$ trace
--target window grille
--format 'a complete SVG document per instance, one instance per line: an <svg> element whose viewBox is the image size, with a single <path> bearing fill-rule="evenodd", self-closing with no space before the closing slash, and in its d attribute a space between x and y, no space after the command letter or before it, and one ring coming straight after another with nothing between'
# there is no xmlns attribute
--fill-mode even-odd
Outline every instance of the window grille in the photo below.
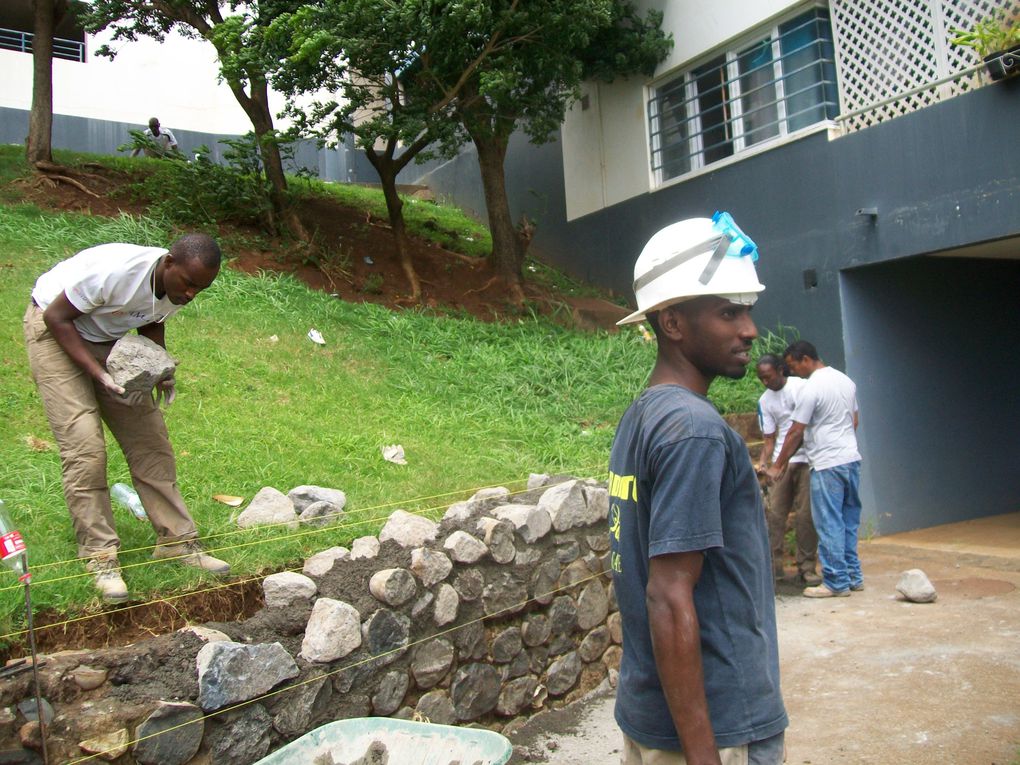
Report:
<svg viewBox="0 0 1020 765"><path fill-rule="evenodd" d="M977 87L981 82L979 73L953 78L979 61L972 49L950 45L954 28L970 28L975 22L1016 1L1010 0L830 0L840 81L839 100L847 117L841 119L844 131L851 132L916 110Z"/></svg>
<svg viewBox="0 0 1020 765"><path fill-rule="evenodd" d="M33 50L32 41L34 36L32 33L0 28L0 49L12 50L31 54ZM79 62L85 62L85 46L84 42L53 37L53 57Z"/></svg>
<svg viewBox="0 0 1020 765"><path fill-rule="evenodd" d="M737 154L753 146L788 135L816 123L834 120L838 111L834 50L828 10L820 6L761 32L757 39L733 48L655 88L648 104L652 169L660 183Z"/></svg>

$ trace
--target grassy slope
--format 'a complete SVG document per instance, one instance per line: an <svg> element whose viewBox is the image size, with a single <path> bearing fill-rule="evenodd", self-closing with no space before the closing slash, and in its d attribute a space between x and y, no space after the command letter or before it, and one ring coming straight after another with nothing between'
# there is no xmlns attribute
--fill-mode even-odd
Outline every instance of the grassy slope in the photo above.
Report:
<svg viewBox="0 0 1020 765"><path fill-rule="evenodd" d="M177 376L179 396L166 418L177 453L181 487L209 548L219 548L238 573L249 574L295 565L308 554L374 531L395 507L441 515L446 506L486 485L522 489L530 471L603 475L615 421L642 386L655 354L634 329L617 335L570 332L541 319L494 324L340 302L288 278L244 276L226 269L214 285L168 324L168 346L181 361ZM119 240L162 245L172 235L166 225L146 219L101 219L83 215L41 213L31 206L0 206L0 446L0 494L28 542L34 574L33 599L39 606L72 609L95 602L91 586L75 562L73 536L61 493L59 463L51 436L28 372L19 323L35 278L55 262L90 244ZM348 517L340 526L311 533L280 530L238 532L230 520L233 510L210 499L217 492L251 497L265 485L285 491L303 483L342 488L349 496ZM117 508L127 582L138 597L194 586L199 574L165 565L148 565L152 529ZM732 412L751 408L759 390L748 380L716 384L712 395ZM0 640L17 618L21 592L10 575L0 579ZM400 467L382 460L379 447L392 442L404 445L409 465ZM120 451L110 446L109 482L129 479ZM312 326L327 338L323 348L305 337Z"/></svg>

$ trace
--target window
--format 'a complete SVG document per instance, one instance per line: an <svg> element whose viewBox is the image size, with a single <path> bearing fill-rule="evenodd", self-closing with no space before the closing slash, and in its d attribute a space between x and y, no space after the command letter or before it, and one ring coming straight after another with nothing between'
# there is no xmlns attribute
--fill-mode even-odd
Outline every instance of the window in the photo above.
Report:
<svg viewBox="0 0 1020 765"><path fill-rule="evenodd" d="M652 168L659 182L669 180L741 152L753 146L837 117L838 109L833 44L828 9L818 7L770 28L764 35L717 56L655 88L649 103L649 115Z"/></svg>

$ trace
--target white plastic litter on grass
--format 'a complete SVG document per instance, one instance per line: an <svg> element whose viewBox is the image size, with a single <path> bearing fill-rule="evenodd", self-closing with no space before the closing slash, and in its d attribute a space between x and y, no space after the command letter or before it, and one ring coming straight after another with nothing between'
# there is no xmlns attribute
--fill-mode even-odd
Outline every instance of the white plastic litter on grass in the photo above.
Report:
<svg viewBox="0 0 1020 765"><path fill-rule="evenodd" d="M321 333L317 329L311 328L306 336L313 342L319 345L325 345L326 343Z"/></svg>
<svg viewBox="0 0 1020 765"><path fill-rule="evenodd" d="M392 462L396 464L404 465L408 464L405 458L403 445L395 444L381 447L382 455L385 460Z"/></svg>

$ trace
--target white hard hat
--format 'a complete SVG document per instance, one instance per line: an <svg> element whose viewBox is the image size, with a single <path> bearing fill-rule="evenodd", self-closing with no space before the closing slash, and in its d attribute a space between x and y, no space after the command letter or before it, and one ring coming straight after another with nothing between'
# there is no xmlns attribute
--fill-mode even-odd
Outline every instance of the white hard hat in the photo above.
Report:
<svg viewBox="0 0 1020 765"><path fill-rule="evenodd" d="M718 212L711 218L691 218L674 223L658 231L646 244L637 260L634 270L634 291L638 310L616 323L620 325L643 321L649 313L683 301L706 295L720 296L741 304L752 305L765 286L759 282L754 265L757 255L757 247L736 225L728 213Z"/></svg>

